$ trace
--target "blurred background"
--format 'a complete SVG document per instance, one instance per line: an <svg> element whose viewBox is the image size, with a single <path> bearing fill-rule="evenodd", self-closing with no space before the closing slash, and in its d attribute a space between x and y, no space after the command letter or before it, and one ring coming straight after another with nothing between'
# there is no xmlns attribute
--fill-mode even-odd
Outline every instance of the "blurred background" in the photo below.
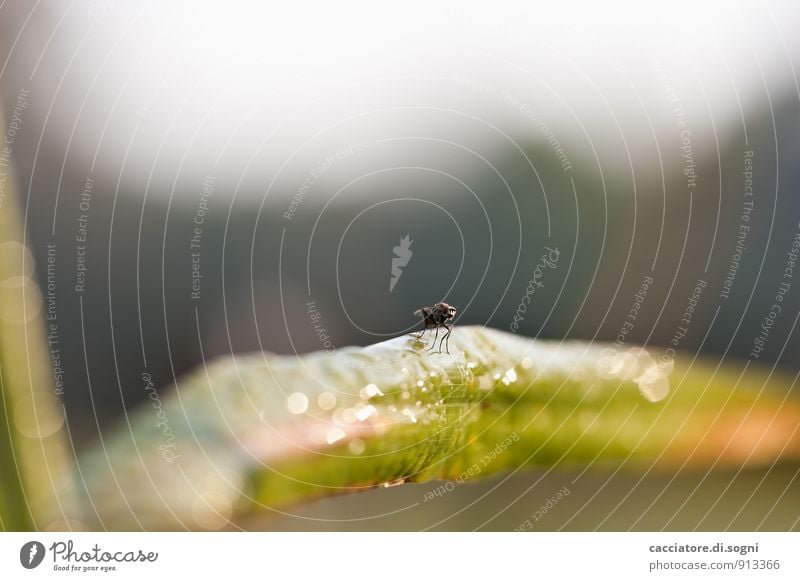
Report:
<svg viewBox="0 0 800 581"><path fill-rule="evenodd" d="M800 7L795 2L668 4L559 2L519 7L487 7L460 2L374 6L291 3L258 7L242 2L9 1L0 6L0 97L7 126L3 164L14 172L45 313L60 351L53 382L62 382L70 436L80 451L147 397L142 374L164 388L206 358L258 350L290 354L372 343L407 332L417 324L414 309L443 300L459 307L457 324L481 324L533 337L623 341L733 358L748 357L780 290L800 225L800 91L794 64L800 60ZM260 525L270 528L512 528L565 484L574 491L540 528L796 528L780 503L797 502L796 468L779 467L765 472L639 477L618 475L534 474L460 487L435 509L403 509L424 494L424 484L323 501ZM800 368L796 322L800 289L789 289L758 359L792 372ZM540 257L557 248L559 262L544 272L524 317L511 326ZM684 498L702 482L705 498L727 498L707 514ZM728 508L756 494L768 504L751 506L734 517ZM492 515L532 485L512 511Z"/></svg>

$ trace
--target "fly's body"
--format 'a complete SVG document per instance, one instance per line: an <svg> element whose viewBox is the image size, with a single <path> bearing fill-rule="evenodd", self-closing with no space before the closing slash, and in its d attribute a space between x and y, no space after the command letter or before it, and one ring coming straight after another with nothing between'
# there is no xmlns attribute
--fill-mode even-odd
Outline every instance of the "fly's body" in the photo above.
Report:
<svg viewBox="0 0 800 581"><path fill-rule="evenodd" d="M423 317L423 328L418 338L422 338L426 330L430 328L434 328L436 333L432 344L428 349L433 349L438 338L438 332L440 327L445 329L446 331L439 345L439 352L441 354L442 344L445 344L447 353L449 354L449 337L452 331L452 322L457 311L455 307L443 302L429 307L423 307L414 312L415 315Z"/></svg>

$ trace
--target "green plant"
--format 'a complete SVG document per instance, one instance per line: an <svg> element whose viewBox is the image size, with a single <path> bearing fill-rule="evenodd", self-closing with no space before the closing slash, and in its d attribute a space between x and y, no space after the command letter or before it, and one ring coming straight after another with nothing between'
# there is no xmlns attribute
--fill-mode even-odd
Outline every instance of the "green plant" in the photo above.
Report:
<svg viewBox="0 0 800 581"><path fill-rule="evenodd" d="M9 168L2 167L3 178L0 182L0 530L26 530L53 527L62 528L78 508L73 496L72 476L69 471L71 465L67 458L63 428L64 416L63 406L55 393L44 332L44 306L41 293L33 275L33 258L22 236L16 194ZM5 126L0 115L0 126Z"/></svg>
<svg viewBox="0 0 800 581"><path fill-rule="evenodd" d="M757 464L800 451L795 430L799 404L788 398L788 380L756 367L727 362L724 368L682 357L660 364L639 349L610 354L606 345L532 340L481 327L459 327L451 340L451 355L425 352L425 345L410 335L370 346L287 358L259 353L216 360L179 381L173 390L157 395L100 447L82 458L81 467L94 510L105 526L128 528L215 528L273 507L281 507L323 496L412 481L473 478L526 466L613 465L674 467L688 460L689 465Z"/></svg>

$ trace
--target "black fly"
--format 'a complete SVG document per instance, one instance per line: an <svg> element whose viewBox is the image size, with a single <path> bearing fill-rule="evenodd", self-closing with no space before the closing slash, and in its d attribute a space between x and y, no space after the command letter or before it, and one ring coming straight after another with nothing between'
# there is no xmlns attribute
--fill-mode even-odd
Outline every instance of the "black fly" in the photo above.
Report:
<svg viewBox="0 0 800 581"><path fill-rule="evenodd" d="M440 327L446 328L446 332L440 343L439 350L440 354L443 342L449 355L449 339L452 329L452 321L456 313L456 308L446 303L438 303L431 307L423 307L414 312L415 315L423 317L423 322L424 326L420 334L416 338L421 338L427 329L433 327L437 331L433 342L429 350L433 349L438 338L438 331Z"/></svg>

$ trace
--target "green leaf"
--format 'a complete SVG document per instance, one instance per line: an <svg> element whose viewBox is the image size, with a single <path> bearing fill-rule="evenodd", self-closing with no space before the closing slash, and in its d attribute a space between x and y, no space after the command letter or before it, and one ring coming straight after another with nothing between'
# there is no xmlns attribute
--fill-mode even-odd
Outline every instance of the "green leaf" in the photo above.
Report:
<svg viewBox="0 0 800 581"><path fill-rule="evenodd" d="M637 349L617 349L601 344L532 340L481 327L458 327L452 334L450 354L426 351L426 345L411 334L368 347L288 357L259 353L219 359L199 369L162 394L150 388L150 402L132 416L113 435L81 459L88 507L99 522L110 528L213 529L259 513L319 497L405 482L438 479L468 480L524 466L616 465L674 467L685 463L702 466L770 462L780 454L797 456L797 400L788 400L788 380L746 363L727 363L724 369L680 355L676 361Z"/></svg>

